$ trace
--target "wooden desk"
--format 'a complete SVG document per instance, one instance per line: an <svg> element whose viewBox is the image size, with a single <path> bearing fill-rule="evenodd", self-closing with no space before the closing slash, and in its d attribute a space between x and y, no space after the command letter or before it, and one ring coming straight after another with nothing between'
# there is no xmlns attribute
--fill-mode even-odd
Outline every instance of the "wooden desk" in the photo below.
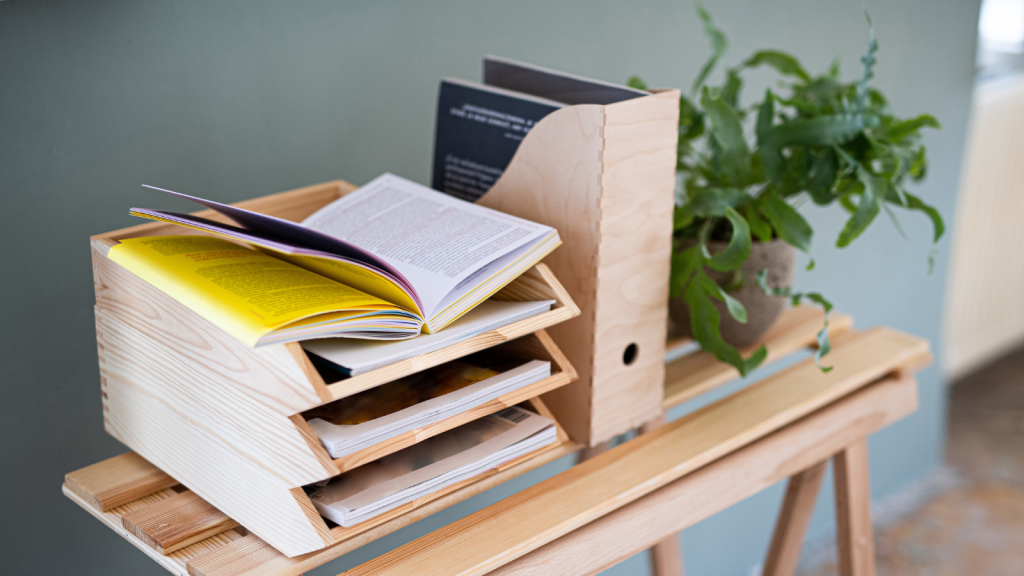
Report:
<svg viewBox="0 0 1024 576"><path fill-rule="evenodd" d="M853 332L847 319L838 315L834 321L833 352L827 357L834 370L823 375L810 359L797 363L719 401L641 435L553 477L349 571L345 575L593 574L616 564L780 480L791 478L764 574L792 574L827 459L835 461L841 575L873 575L866 437L916 410L917 388L911 372L930 361L927 341L885 328ZM297 558L285 558L255 536L235 533L228 541L191 552L178 560L193 576L297 575L347 552L330 548ZM813 326L806 311L794 310L783 319L796 327L767 336L790 342L792 351L810 342L795 333ZM706 363L699 353L670 364L669 373L689 377ZM702 388L706 391L736 378L725 367L709 368L718 382ZM667 384L667 407L680 397L677 379ZM89 503L66 486L64 491L89 510ZM784 346L775 346L775 357L782 356Z"/></svg>

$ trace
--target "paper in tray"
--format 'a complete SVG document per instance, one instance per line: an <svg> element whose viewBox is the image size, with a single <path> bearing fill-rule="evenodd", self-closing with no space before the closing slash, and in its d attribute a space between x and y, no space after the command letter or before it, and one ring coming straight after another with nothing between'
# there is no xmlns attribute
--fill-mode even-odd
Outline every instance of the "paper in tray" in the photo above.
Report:
<svg viewBox="0 0 1024 576"><path fill-rule="evenodd" d="M473 421L341 475L324 486L306 487L307 493L320 513L338 524L348 527L388 511L430 493L479 474L558 440L554 421L517 407L511 408Z"/></svg>
<svg viewBox="0 0 1024 576"><path fill-rule="evenodd" d="M331 403L304 413L309 425L333 458L339 458L407 432L443 420L551 376L551 362L510 357L491 349L459 360L453 361Z"/></svg>
<svg viewBox="0 0 1024 576"><path fill-rule="evenodd" d="M386 342L332 338L310 340L302 343L304 350L327 363L331 369L336 370L347 376L356 376L407 359L454 345L480 334L494 330L548 311L556 301L552 300L517 302L490 299L485 301L441 331L435 334L422 334L412 339L390 342Z"/></svg>

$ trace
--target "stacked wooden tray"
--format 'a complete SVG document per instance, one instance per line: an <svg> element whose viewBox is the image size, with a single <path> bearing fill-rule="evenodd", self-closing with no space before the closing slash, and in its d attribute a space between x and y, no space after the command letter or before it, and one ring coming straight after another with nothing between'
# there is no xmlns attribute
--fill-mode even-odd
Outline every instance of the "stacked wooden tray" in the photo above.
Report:
<svg viewBox="0 0 1024 576"><path fill-rule="evenodd" d="M174 501L169 505L208 506L229 521L211 527L226 538L251 533L289 557L356 540L361 544L387 532L368 532L512 468L522 470L572 442L557 422L559 443L536 451L489 473L433 494L352 527L332 526L319 516L302 487L334 476L480 417L520 403L543 415L552 416L538 396L572 382L577 374L543 329L578 315L579 310L546 266L539 264L491 297L514 301L555 300L551 311L474 337L459 344L336 382L323 377L297 342L250 348L109 259L109 249L124 238L196 232L155 222L97 236L92 241L96 296L96 318L106 430L187 489L186 496L168 494L166 486L144 496ZM332 459L302 417L302 412L492 346L522 359L550 361L551 376L465 412L338 459ZM338 181L239 203L245 208L297 221L356 187ZM131 518L124 523L159 553L170 550ZM68 489L84 499L93 492L76 489L73 480ZM197 214L213 219L221 217L206 210ZM111 514L112 507L99 506L99 514Z"/></svg>

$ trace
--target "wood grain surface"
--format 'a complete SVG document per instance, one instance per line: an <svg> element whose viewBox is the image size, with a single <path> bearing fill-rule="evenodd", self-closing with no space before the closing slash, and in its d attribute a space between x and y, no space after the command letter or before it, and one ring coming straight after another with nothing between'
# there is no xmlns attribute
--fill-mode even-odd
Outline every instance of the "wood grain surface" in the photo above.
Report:
<svg viewBox="0 0 1024 576"><path fill-rule="evenodd" d="M106 512L158 491L175 486L179 483L174 479L136 453L128 452L67 474L65 478L65 484L70 490L102 512Z"/></svg>
<svg viewBox="0 0 1024 576"><path fill-rule="evenodd" d="M143 542L164 555L168 554L236 527L238 523L208 503L192 491L185 491L146 507L123 515L121 519L124 529L137 537Z"/></svg>
<svg viewBox="0 0 1024 576"><path fill-rule="evenodd" d="M702 521L759 492L830 457L836 451L856 440L881 429L913 412L917 406L916 384L911 377L891 377L854 393L805 418L696 471L491 572L491 576L576 576L596 574L627 559L658 542Z"/></svg>
<svg viewBox="0 0 1024 576"><path fill-rule="evenodd" d="M447 574L484 574L770 433L805 416L902 367L929 355L927 341L881 327L861 333L852 332L837 337L832 354L835 368L825 375L809 360L778 373L750 387L585 462L557 476L526 489L494 505L345 573L353 575L372 574L379 576L414 572L425 576Z"/></svg>
<svg viewBox="0 0 1024 576"><path fill-rule="evenodd" d="M674 154L678 115L678 90L606 106L582 105L563 108L543 118L524 139L508 167L479 204L557 228L564 244L545 259L581 310L581 316L550 329L552 336L581 375L578 382L547 395L546 400L572 437L593 445L638 426L660 414L671 227ZM623 363L623 351L632 343L640 350L632 364Z"/></svg>
<svg viewBox="0 0 1024 576"><path fill-rule="evenodd" d="M739 373L733 366L717 361L711 353L701 351L696 352L668 363L666 369L663 405L666 410L726 384L740 377ZM764 366L786 356L799 349L816 346L816 335L823 328L824 314L821 309L809 305L787 309L757 343L740 351L746 357L763 344L768 348L768 354ZM834 311L830 316L829 334L833 337L851 329L853 324L853 317ZM682 339L669 344L669 350L686 345L690 340ZM826 356L824 363L829 366L830 359Z"/></svg>

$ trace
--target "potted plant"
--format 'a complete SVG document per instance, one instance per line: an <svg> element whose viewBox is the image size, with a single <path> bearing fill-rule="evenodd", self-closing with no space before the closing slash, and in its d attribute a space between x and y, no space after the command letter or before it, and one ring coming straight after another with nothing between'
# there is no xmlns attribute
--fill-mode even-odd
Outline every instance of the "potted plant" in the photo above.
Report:
<svg viewBox="0 0 1024 576"><path fill-rule="evenodd" d="M850 215L836 241L839 248L851 244L884 210L899 227L893 208L917 211L931 219L934 230L929 270L944 226L940 213L904 188L905 180L919 181L925 177L927 162L920 129L940 127L936 119L926 113L910 119L895 118L883 94L870 86L878 48L869 17L867 53L862 57L862 72L855 82L840 81L838 59L825 74L811 76L794 56L774 50L759 51L726 72L724 84L715 88L704 83L725 52L728 41L701 5L696 6L713 50L693 84L690 97L681 97L677 171L680 180L674 219L674 245L670 280L671 316L699 342L702 348L746 375L764 360L768 351L762 346L744 358L736 347L754 343L783 310L787 298L795 305L806 298L825 307L825 324L818 336L817 365L829 350L827 326L831 303L819 294L791 291L794 249L810 253L813 229L796 208L806 201L824 207L838 202ZM743 71L768 65L782 77L778 91L767 89L762 100L744 107L740 101ZM635 88L647 88L636 76L628 82Z"/></svg>

